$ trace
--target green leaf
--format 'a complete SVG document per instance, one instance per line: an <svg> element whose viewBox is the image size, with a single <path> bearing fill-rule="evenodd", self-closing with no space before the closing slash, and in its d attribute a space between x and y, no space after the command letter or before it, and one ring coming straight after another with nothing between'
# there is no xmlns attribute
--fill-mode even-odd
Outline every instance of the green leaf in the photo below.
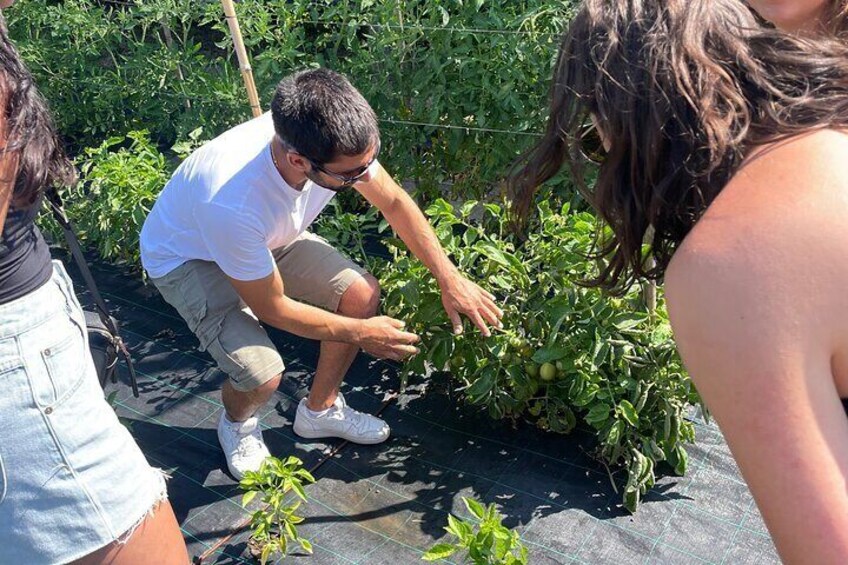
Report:
<svg viewBox="0 0 848 565"><path fill-rule="evenodd" d="M549 347L544 347L536 351L532 357L533 361L540 364L559 360L564 358L568 355L570 351L568 348L560 346L553 346Z"/></svg>
<svg viewBox="0 0 848 565"><path fill-rule="evenodd" d="M688 453L682 446L677 446L675 449L676 461L675 466L675 472L679 475L684 475L687 469L688 465Z"/></svg>
<svg viewBox="0 0 848 565"><path fill-rule="evenodd" d="M451 514L448 514L448 526L445 527L445 530L449 533L461 539L463 537L463 533L462 522Z"/></svg>
<svg viewBox="0 0 848 565"><path fill-rule="evenodd" d="M434 546L422 555L422 560L429 561L435 561L448 558L456 552L457 548L450 544L445 543L441 543Z"/></svg>
<svg viewBox="0 0 848 565"><path fill-rule="evenodd" d="M485 508L477 501L471 498L467 497L463 497L462 499L470 513L479 519L483 519L486 512Z"/></svg>
<svg viewBox="0 0 848 565"><path fill-rule="evenodd" d="M600 403L593 406L585 417L586 421L592 425L598 427L609 419L611 411L611 407L604 403Z"/></svg>
<svg viewBox="0 0 848 565"><path fill-rule="evenodd" d="M453 337L449 335L447 337L437 340L430 351L429 357L435 368L440 371L445 370L453 350Z"/></svg>
<svg viewBox="0 0 848 565"><path fill-rule="evenodd" d="M491 392L495 384L495 374L490 370L484 370L480 377L468 387L465 391L472 401L480 400ZM489 367L486 369L493 369L493 367Z"/></svg>
<svg viewBox="0 0 848 565"><path fill-rule="evenodd" d="M468 200L460 207L460 213L463 218L467 218L471 213L476 206L477 206L478 202L477 200Z"/></svg>
<svg viewBox="0 0 848 565"><path fill-rule="evenodd" d="M635 427L638 426L638 415L633 405L627 400L623 398L620 402L618 406L619 410L624 418L630 425Z"/></svg>
<svg viewBox="0 0 848 565"><path fill-rule="evenodd" d="M245 507L253 500L258 493L258 491L249 491L243 495L242 502L242 506Z"/></svg>
<svg viewBox="0 0 848 565"><path fill-rule="evenodd" d="M306 500L307 498L306 494L304 489L298 481L293 481L291 486L294 491L302 500Z"/></svg>
<svg viewBox="0 0 848 565"><path fill-rule="evenodd" d="M261 565L265 565L267 562L270 556L274 550L274 546L268 542L263 548L260 557L260 561Z"/></svg>
<svg viewBox="0 0 848 565"><path fill-rule="evenodd" d="M512 272L524 278L527 277L526 269L523 263L514 255L503 250L488 242L480 241L475 244L474 248L483 255L506 267Z"/></svg>
<svg viewBox="0 0 848 565"><path fill-rule="evenodd" d="M641 313L621 313L614 316L611 321L618 331L626 331L632 329L648 320L649 315Z"/></svg>
<svg viewBox="0 0 848 565"><path fill-rule="evenodd" d="M454 217L454 208L448 201L442 198L439 198L425 210L426 215L430 217L436 217L441 216Z"/></svg>
<svg viewBox="0 0 848 565"><path fill-rule="evenodd" d="M298 539L297 531L294 525L289 522L285 522L284 527L286 532L291 539L296 540Z"/></svg>

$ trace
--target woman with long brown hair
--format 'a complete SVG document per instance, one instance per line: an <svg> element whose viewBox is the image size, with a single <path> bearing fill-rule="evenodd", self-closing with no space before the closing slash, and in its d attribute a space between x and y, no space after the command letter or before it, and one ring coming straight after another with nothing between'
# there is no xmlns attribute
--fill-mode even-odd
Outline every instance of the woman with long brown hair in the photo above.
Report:
<svg viewBox="0 0 848 565"><path fill-rule="evenodd" d="M526 216L537 188L567 164L577 185L608 227L612 236L598 245L605 265L595 283L616 291L644 277L664 282L669 311L679 349L694 382L724 434L783 560L790 563L848 563L848 419L839 398L848 397L848 104L848 44L820 26L823 12L810 12L806 23L784 21L772 2L732 0L585 0L562 42L551 88L550 118L545 135L511 179L518 213ZM586 155L600 155L591 142L596 133L603 142L597 180L592 188L586 184ZM784 30L768 26L751 7ZM817 2L838 9L845 3Z"/></svg>
<svg viewBox="0 0 848 565"><path fill-rule="evenodd" d="M9 39L4 19L0 14L0 157L0 382L3 388L0 397L0 564L36 565L72 562L77 565L154 563L179 565L189 562L186 548L166 494L163 472L152 468L104 398L87 345L85 321L70 280L60 262L52 261L46 244L35 223L46 189L75 182L75 169L62 151L48 108L35 87L31 75ZM8 8L15 0L0 0L0 8Z"/></svg>

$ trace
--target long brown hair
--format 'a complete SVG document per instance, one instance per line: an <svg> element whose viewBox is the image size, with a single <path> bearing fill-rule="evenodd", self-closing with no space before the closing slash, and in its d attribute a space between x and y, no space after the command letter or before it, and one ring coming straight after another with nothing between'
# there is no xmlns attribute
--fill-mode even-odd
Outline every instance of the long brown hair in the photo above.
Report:
<svg viewBox="0 0 848 565"><path fill-rule="evenodd" d="M615 291L624 289L640 277L661 279L675 249L738 168L749 148L813 129L848 126L848 45L831 37L814 39L789 36L764 26L741 0L585 0L562 40L550 93L550 116L544 137L521 161L508 181L514 195L514 209L522 220L529 214L536 189L567 164L578 189L611 229L612 236L599 241L597 256L605 259L599 278L589 282ZM610 147L592 190L586 184L585 128L594 115ZM643 243L650 245L650 255L643 254Z"/></svg>
<svg viewBox="0 0 848 565"><path fill-rule="evenodd" d="M12 198L12 207L26 207L36 202L44 191L54 184L69 185L76 181L76 172L64 152L55 130L54 124L46 103L38 91L31 75L9 37L4 16L0 15L0 81L1 99L5 101L4 116L6 122L7 140L5 148L0 148L0 158L9 158L11 153L15 153L18 161Z"/></svg>

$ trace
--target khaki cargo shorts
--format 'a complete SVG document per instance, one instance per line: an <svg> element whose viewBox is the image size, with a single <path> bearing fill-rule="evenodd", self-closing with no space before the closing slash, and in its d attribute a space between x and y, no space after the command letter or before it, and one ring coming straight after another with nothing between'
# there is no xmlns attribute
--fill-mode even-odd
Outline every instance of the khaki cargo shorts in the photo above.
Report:
<svg viewBox="0 0 848 565"><path fill-rule="evenodd" d="M254 314L241 300L226 276L215 262L190 260L161 278L151 279L166 301L176 309L200 341L200 349L208 352L215 360L220 368L229 375L234 388L243 391L253 390L283 372L284 366L283 360ZM293 242L272 252L284 283L286 296L335 312L344 293L353 282L367 272L330 245L326 240L309 232L305 232Z"/></svg>

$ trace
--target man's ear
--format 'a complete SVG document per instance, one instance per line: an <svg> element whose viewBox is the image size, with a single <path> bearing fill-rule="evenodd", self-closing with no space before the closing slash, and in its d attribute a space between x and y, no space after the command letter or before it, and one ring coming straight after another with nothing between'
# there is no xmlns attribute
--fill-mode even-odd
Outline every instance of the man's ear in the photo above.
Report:
<svg viewBox="0 0 848 565"><path fill-rule="evenodd" d="M295 152L287 151L285 157L289 166L300 172L305 173L310 171L312 167L308 160L307 160L301 155Z"/></svg>

